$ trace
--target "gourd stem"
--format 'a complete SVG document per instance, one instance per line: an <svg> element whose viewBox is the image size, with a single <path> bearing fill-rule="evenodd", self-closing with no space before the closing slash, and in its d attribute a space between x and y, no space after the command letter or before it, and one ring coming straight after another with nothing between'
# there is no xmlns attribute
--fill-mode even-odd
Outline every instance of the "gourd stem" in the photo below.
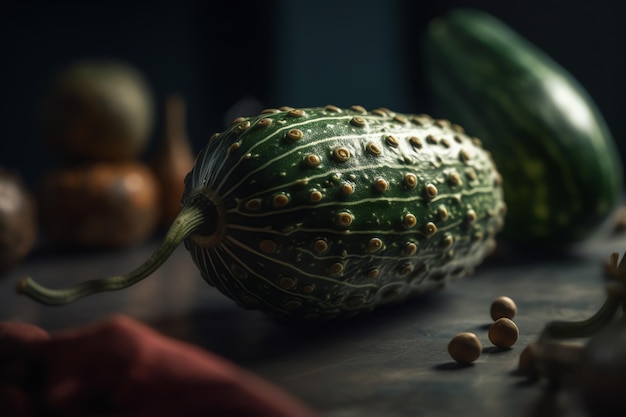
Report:
<svg viewBox="0 0 626 417"><path fill-rule="evenodd" d="M44 287L28 277L21 278L17 285L17 291L30 297L35 300L48 305L62 305L70 303L84 297L101 292L122 289L131 286L147 277L165 262L183 240L195 231L206 222L205 215L206 199L198 198L183 208L170 227L163 241L147 261L132 271L122 275L86 281L64 289L53 289Z"/></svg>
<svg viewBox="0 0 626 417"><path fill-rule="evenodd" d="M540 337L540 341L546 338L561 339L589 337L612 320L615 316L624 298L611 294L610 293L601 308L592 316L586 320L576 321L554 321L547 324L544 328Z"/></svg>

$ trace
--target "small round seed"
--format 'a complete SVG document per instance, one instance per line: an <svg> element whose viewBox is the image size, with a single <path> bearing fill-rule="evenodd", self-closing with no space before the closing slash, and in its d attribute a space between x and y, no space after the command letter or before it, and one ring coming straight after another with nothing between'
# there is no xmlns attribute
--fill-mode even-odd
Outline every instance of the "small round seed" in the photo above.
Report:
<svg viewBox="0 0 626 417"><path fill-rule="evenodd" d="M426 138L427 143L432 144L436 144L438 143L438 139L433 135L428 135Z"/></svg>
<svg viewBox="0 0 626 417"><path fill-rule="evenodd" d="M512 320L505 317L502 317L497 320L490 326L488 334L489 340L497 347L508 348L514 345L518 338L519 334L519 330L516 324Z"/></svg>
<svg viewBox="0 0 626 417"><path fill-rule="evenodd" d="M278 194L273 197L272 202L273 206L276 207L282 207L288 204L290 200L289 196L285 194Z"/></svg>
<svg viewBox="0 0 626 417"><path fill-rule="evenodd" d="M349 195L353 193L354 191L354 185L349 182L345 182L341 185L340 190L343 195Z"/></svg>
<svg viewBox="0 0 626 417"><path fill-rule="evenodd" d="M351 213L347 212L342 212L338 214L337 221L337 225L343 227L347 227L351 225L354 219L354 217Z"/></svg>
<svg viewBox="0 0 626 417"><path fill-rule="evenodd" d="M415 136L412 136L408 138L409 141L412 146L417 149L421 149L423 146L421 139Z"/></svg>
<svg viewBox="0 0 626 417"><path fill-rule="evenodd" d="M302 139L303 137L303 133L301 130L297 129L291 129L286 133L285 137L289 140L292 141L296 141Z"/></svg>
<svg viewBox="0 0 626 417"><path fill-rule="evenodd" d="M471 156L469 152L465 149L461 149L459 152L459 157L462 162L466 162L470 160Z"/></svg>
<svg viewBox="0 0 626 417"><path fill-rule="evenodd" d="M367 123L365 119L361 117L357 116L355 116L350 120L350 124L356 127L362 127L366 126Z"/></svg>
<svg viewBox="0 0 626 417"><path fill-rule="evenodd" d="M454 237L451 235L447 234L442 238L441 242L441 246L446 249L451 247L454 243Z"/></svg>
<svg viewBox="0 0 626 417"><path fill-rule="evenodd" d="M228 153L229 155L237 150L241 145L239 142L234 142L236 143L231 144L229 148L228 149Z"/></svg>
<svg viewBox="0 0 626 417"><path fill-rule="evenodd" d="M341 274L343 271L344 267L342 263L335 263L331 265L329 269L330 274L335 276Z"/></svg>
<svg viewBox="0 0 626 417"><path fill-rule="evenodd" d="M449 217L449 212L447 208L444 205L440 205L437 209L437 213L438 217L442 220L447 220Z"/></svg>
<svg viewBox="0 0 626 417"><path fill-rule="evenodd" d="M322 254L326 252L329 248L328 242L323 239L319 239L314 242L313 247L314 251L319 254Z"/></svg>
<svg viewBox="0 0 626 417"><path fill-rule="evenodd" d="M379 178L374 181L374 189L379 192L383 192L388 189L388 183L385 179L381 178Z"/></svg>
<svg viewBox="0 0 626 417"><path fill-rule="evenodd" d="M363 106L357 105L353 105L349 108L351 108L351 110L364 114L368 113L367 112L367 111Z"/></svg>
<svg viewBox="0 0 626 417"><path fill-rule="evenodd" d="M240 133L248 129L251 125L251 124L249 120L245 120L240 124L235 129L237 133Z"/></svg>
<svg viewBox="0 0 626 417"><path fill-rule="evenodd" d="M406 173L403 180L406 187L411 189L416 187L418 180L416 175L412 173Z"/></svg>
<svg viewBox="0 0 626 417"><path fill-rule="evenodd" d="M516 304L512 298L505 296L500 296L493 301L490 308L490 313L491 317L494 321L504 317L512 320L515 316L517 312L517 308Z"/></svg>
<svg viewBox="0 0 626 417"><path fill-rule="evenodd" d="M371 154L376 156L380 155L382 151L381 150L379 146L372 142L370 142L366 144L366 148L367 152Z"/></svg>
<svg viewBox="0 0 626 417"><path fill-rule="evenodd" d="M406 256L412 256L416 254L417 252L417 246L416 244L412 242L409 242L405 244L404 249L403 251Z"/></svg>
<svg viewBox="0 0 626 417"><path fill-rule="evenodd" d="M348 160L349 159L351 155L349 149L348 149L344 147L340 147L333 150L333 157L336 161L340 162L344 162Z"/></svg>
<svg viewBox="0 0 626 417"><path fill-rule="evenodd" d="M472 209L469 209L466 214L466 220L468 223L472 223L477 220L477 216L476 212Z"/></svg>
<svg viewBox="0 0 626 417"><path fill-rule="evenodd" d="M279 107L280 112L281 111L285 111L287 112L293 110L294 110L294 108L290 106L283 106Z"/></svg>
<svg viewBox="0 0 626 417"><path fill-rule="evenodd" d="M312 190L309 196L310 201L316 203L314 202L319 202L323 198L323 194L320 191L316 190Z"/></svg>
<svg viewBox="0 0 626 417"><path fill-rule="evenodd" d="M219 132L215 132L217 133L213 133L209 138L209 141L213 141L217 139L221 134Z"/></svg>
<svg viewBox="0 0 626 417"><path fill-rule="evenodd" d="M482 352L482 345L478 338L474 333L468 332L463 332L452 338L448 345L448 352L454 360L462 364L470 364L479 358Z"/></svg>
<svg viewBox="0 0 626 417"><path fill-rule="evenodd" d="M301 109L291 109L287 114L287 116L292 117L300 117L304 116L305 112Z"/></svg>
<svg viewBox="0 0 626 417"><path fill-rule="evenodd" d="M408 118L404 117L406 116L398 115L397 115L393 117L393 119L394 121L400 123L405 124L409 122Z"/></svg>
<svg viewBox="0 0 626 417"><path fill-rule="evenodd" d="M304 159L305 164L311 167L316 167L320 165L321 163L321 157L315 154L308 154Z"/></svg>
<svg viewBox="0 0 626 417"><path fill-rule="evenodd" d="M232 120L231 125L233 125L238 124L247 120L245 117L241 116L234 118L233 121Z"/></svg>
<svg viewBox="0 0 626 417"><path fill-rule="evenodd" d="M434 198L438 193L438 191L437 187L433 184L430 183L426 185L425 190L426 197L430 199Z"/></svg>
<svg viewBox="0 0 626 417"><path fill-rule="evenodd" d="M417 223L417 219L415 215L410 213L408 213L404 216L403 221L403 226L406 228L410 228L414 227Z"/></svg>
<svg viewBox="0 0 626 417"><path fill-rule="evenodd" d="M383 246L383 243L381 239L377 238L373 238L371 239L370 239L367 245L367 247L368 251L373 252L380 250Z"/></svg>
<svg viewBox="0 0 626 417"><path fill-rule="evenodd" d="M258 127L264 128L270 126L272 123L272 119L266 118L262 118L264 119L260 119L256 124L257 128Z"/></svg>
<svg viewBox="0 0 626 417"><path fill-rule="evenodd" d="M264 114L272 114L279 113L280 111L279 109L273 108L268 108L263 110L259 113Z"/></svg>
<svg viewBox="0 0 626 417"><path fill-rule="evenodd" d="M338 107L333 105L327 105L326 107L325 105L325 110L330 112L339 113L342 111L341 108Z"/></svg>
<svg viewBox="0 0 626 417"><path fill-rule="evenodd" d="M429 237L435 234L437 231L438 230L436 225L432 222L427 222L424 228L424 232L427 237Z"/></svg>
<svg viewBox="0 0 626 417"><path fill-rule="evenodd" d="M452 172L451 172L447 175L447 179L448 183L452 186L458 186L462 184L462 180L461 177L458 172L454 171Z"/></svg>
<svg viewBox="0 0 626 417"><path fill-rule="evenodd" d="M386 135L385 141L388 146L395 148L397 148L399 145L398 139L394 136L392 135L388 135L387 137Z"/></svg>

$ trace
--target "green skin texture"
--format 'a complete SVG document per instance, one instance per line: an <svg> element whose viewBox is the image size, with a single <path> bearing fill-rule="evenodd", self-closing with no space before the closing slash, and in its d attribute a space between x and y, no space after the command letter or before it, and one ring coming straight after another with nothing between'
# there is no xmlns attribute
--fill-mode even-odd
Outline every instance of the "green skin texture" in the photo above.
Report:
<svg viewBox="0 0 626 417"><path fill-rule="evenodd" d="M504 178L505 199L508 207L507 222L501 237L511 242L534 245L561 246L586 240L605 225L622 198L622 165L617 148L602 116L586 92L571 75L551 59L500 21L482 12L468 9L457 9L431 23L425 37L424 48L426 71L436 114L443 114L464 126L469 133L479 136L490 151Z"/></svg>
<svg viewBox="0 0 626 417"><path fill-rule="evenodd" d="M446 121L435 121L429 117L400 115L386 110L367 112L362 108L340 109L329 106L320 108L274 110L253 118L241 119L227 130L213 138L199 155L195 167L187 178L183 206L190 205L201 195L210 202L205 229L186 238L185 245L206 281L246 308L263 310L273 316L318 319L347 316L443 286L448 279L467 275L494 249L494 236L502 228L505 208L499 174L489 155L477 142ZM306 158L311 154L319 157L319 166L307 165ZM335 156L337 148L348 150L349 156L345 161ZM290 139L286 133L299 128L302 138ZM405 180L405 174L413 174L418 181L413 185ZM418 137L421 146L411 145L410 137ZM376 188L382 178L388 187L383 190ZM367 144L373 144L380 152L372 151ZM434 185L437 195L428 196ZM341 218L352 221L342 225Z"/></svg>

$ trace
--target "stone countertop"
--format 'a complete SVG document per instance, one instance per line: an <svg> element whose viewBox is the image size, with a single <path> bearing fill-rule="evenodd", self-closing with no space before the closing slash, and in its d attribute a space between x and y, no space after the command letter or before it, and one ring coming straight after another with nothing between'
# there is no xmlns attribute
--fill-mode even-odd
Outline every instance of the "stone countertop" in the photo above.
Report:
<svg viewBox="0 0 626 417"><path fill-rule="evenodd" d="M286 325L269 320L262 313L240 309L230 300L205 283L182 247L152 276L130 288L117 292L96 295L62 307L43 306L14 292L15 281L21 276L30 275L45 285L61 287L84 280L126 272L142 263L156 247L157 241L119 252L36 255L0 280L0 321L18 321L36 324L50 331L86 324L117 313L126 314L148 324L167 335L193 343L224 357L283 388L319 411L322 417L427 416L558 416L577 417L585 415L575 397L564 391L548 390L545 381L532 384L514 373L522 349L536 338L547 321L557 319L573 320L585 318L594 313L604 300L602 265L612 252L626 252L626 235L597 238L562 255L515 255L510 251L502 251L477 268L473 276L451 283L444 289L409 303L379 309L351 320L312 325ZM489 310L491 302L500 295L506 295L517 301L518 313L514 320L520 329L519 341L510 349L496 349L488 342L487 331L491 321ZM472 366L458 366L447 354L447 344L455 334L467 331L475 332L483 344L483 354Z"/></svg>

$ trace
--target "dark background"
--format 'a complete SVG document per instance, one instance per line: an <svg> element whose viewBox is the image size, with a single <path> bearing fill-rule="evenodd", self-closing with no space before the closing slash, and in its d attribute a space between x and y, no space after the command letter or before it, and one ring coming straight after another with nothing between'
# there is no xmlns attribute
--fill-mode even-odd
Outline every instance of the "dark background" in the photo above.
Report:
<svg viewBox="0 0 626 417"><path fill-rule="evenodd" d="M427 22L453 6L473 6L496 15L546 52L578 78L598 104L614 134L622 155L626 154L625 128L622 120L626 103L625 60L626 30L621 3L603 0L587 1L438 1L430 2L398 0L241 1L180 1L122 2L114 0L56 2L12 1L0 7L0 50L2 54L0 113L1 120L0 165L19 171L32 187L55 159L41 140L39 112L42 97L56 71L78 58L118 58L133 64L147 77L161 112L164 98L176 91L187 100L187 127L195 149L199 151L212 132L222 130L227 122L240 115L248 115L265 107L361 104L366 107L385 107L408 113L429 111L428 98L423 85L419 41ZM161 113L157 119L150 147L143 157L147 158L161 135Z"/></svg>

